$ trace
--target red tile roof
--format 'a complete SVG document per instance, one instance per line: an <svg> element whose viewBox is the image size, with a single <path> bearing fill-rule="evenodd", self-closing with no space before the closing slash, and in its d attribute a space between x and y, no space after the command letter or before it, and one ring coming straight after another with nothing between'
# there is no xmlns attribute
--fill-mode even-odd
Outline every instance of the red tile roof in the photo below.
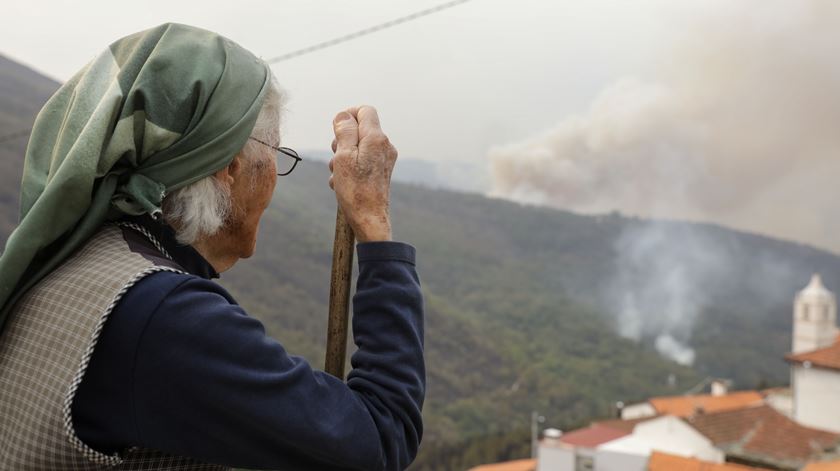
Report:
<svg viewBox="0 0 840 471"><path fill-rule="evenodd" d="M840 341L836 341L833 345L816 350L797 354L792 354L785 356L786 360L792 363L800 363L810 362L811 365L824 368L840 370Z"/></svg>
<svg viewBox="0 0 840 471"><path fill-rule="evenodd" d="M537 467L537 463L535 459L524 459L520 460L516 460L499 463L483 465L471 468L467 471L535 471Z"/></svg>
<svg viewBox="0 0 840 471"><path fill-rule="evenodd" d="M680 417L687 417L693 415L699 408L708 413L736 409L763 403L763 395L756 391L740 391L720 396L704 395L658 397L650 399L650 403L660 415L674 415Z"/></svg>
<svg viewBox="0 0 840 471"><path fill-rule="evenodd" d="M576 430L563 435L560 439L561 442L571 445L588 448L594 448L601 444L606 443L628 435L632 432L602 425L594 424L586 428Z"/></svg>
<svg viewBox="0 0 840 471"><path fill-rule="evenodd" d="M654 451L652 454L648 464L648 471L737 471L766 470L766 468L759 468L728 463L718 464L699 460L695 458L687 458Z"/></svg>
<svg viewBox="0 0 840 471"><path fill-rule="evenodd" d="M659 416L650 416L641 418L625 420L621 419L616 419L593 422L591 426L600 426L607 427L627 432L628 434L633 432L635 426L641 423L661 417Z"/></svg>
<svg viewBox="0 0 840 471"><path fill-rule="evenodd" d="M840 435L800 425L769 406L762 405L735 410L706 414L699 414L684 420L708 438L729 456L747 459L753 462L771 465L800 466L809 460L817 457L821 453L840 444Z"/></svg>

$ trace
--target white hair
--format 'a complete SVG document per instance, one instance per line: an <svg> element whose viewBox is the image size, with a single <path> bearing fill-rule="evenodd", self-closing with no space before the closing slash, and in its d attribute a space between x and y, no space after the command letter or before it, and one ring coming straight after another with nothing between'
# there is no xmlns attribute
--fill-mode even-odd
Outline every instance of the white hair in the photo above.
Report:
<svg viewBox="0 0 840 471"><path fill-rule="evenodd" d="M202 239L213 235L223 227L235 210L229 188L212 175L172 192L164 198L162 210L164 220L175 229L177 239L179 243L190 245ZM273 75L258 117L250 135L267 143L279 142L279 129L282 111L285 101L285 95ZM251 176L251 189L255 187L257 177L267 166L269 154L260 148L261 144L249 138L240 152L247 164L246 170Z"/></svg>

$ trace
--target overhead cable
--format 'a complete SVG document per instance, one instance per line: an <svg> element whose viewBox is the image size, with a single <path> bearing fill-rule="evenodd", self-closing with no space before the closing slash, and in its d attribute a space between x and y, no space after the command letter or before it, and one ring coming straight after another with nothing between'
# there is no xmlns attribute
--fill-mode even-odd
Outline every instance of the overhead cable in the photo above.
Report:
<svg viewBox="0 0 840 471"><path fill-rule="evenodd" d="M302 56L347 42L402 24L449 9L473 0L453 0L433 7L415 12L411 14L400 17L348 34L341 36L306 47L266 60L267 63L273 64ZM27 129L3 136L0 136L0 144L29 134L32 129Z"/></svg>
<svg viewBox="0 0 840 471"><path fill-rule="evenodd" d="M272 64L284 61L341 44L350 41L405 23L469 2L470 0L454 0L426 9L385 22L360 30L306 47L266 60L268 63Z"/></svg>

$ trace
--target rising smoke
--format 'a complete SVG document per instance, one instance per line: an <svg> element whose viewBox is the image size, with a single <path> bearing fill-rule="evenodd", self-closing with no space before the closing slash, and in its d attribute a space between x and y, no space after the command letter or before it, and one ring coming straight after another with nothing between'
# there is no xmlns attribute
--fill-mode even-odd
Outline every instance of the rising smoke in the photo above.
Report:
<svg viewBox="0 0 840 471"><path fill-rule="evenodd" d="M692 365L696 354L689 346L693 326L709 298L720 291L714 281L728 278L725 254L703 233L690 226L657 222L643 222L627 228L617 240L615 250L617 254L615 276L607 284L604 294L608 300L607 305L613 308L620 334L637 341L650 338L659 352L684 365Z"/></svg>
<svg viewBox="0 0 840 471"><path fill-rule="evenodd" d="M661 61L654 80L622 79L601 93L586 113L563 120L552 129L529 140L492 150L495 193L586 212L607 212L615 209L634 215L712 221L747 230L809 242L840 252L840 214L835 207L840 176L840 27L840 2L829 0L756 0L727 3L726 10L695 22L695 29L685 34Z"/></svg>
<svg viewBox="0 0 840 471"><path fill-rule="evenodd" d="M696 21L663 56L651 79L623 78L602 92L583 115L569 117L541 135L491 151L495 194L584 212L600 213L614 210L654 218L708 221L746 230L802 241L840 252L840 214L835 207L840 173L840 27L840 3L832 0L757 0L725 3L718 11ZM704 294L701 288L727 264L715 247L688 232L676 234L655 223L637 225L620 236L616 278L611 284L619 296L615 304L622 334L632 338L653 337L658 351L689 365L695 355L687 345Z"/></svg>

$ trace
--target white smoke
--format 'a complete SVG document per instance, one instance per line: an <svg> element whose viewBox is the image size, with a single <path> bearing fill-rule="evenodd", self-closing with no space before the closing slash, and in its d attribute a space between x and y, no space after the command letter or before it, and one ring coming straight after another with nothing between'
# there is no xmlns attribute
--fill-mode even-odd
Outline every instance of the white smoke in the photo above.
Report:
<svg viewBox="0 0 840 471"><path fill-rule="evenodd" d="M655 341L655 347L660 353L683 365L692 365L695 358L695 354L694 350L681 343L668 334L660 334Z"/></svg>
<svg viewBox="0 0 840 471"><path fill-rule="evenodd" d="M840 252L840 213L836 209L840 176L840 27L840 2L829 0L756 0L724 3L714 15L697 20L662 60L652 79L623 78L602 92L586 113L564 119L553 128L531 139L491 150L495 195L589 213L617 211L655 218L708 221L741 229L813 243ZM685 365L695 361L690 345L692 327L715 283L729 263L721 250L686 227L650 222L636 225L622 234L617 244L617 272L609 287L622 335L636 339L651 339L658 351Z"/></svg>
<svg viewBox="0 0 840 471"><path fill-rule="evenodd" d="M621 335L638 341L648 338L653 339L655 348L662 354L688 366L693 363L695 354L689 345L693 326L711 292L717 290L714 281L726 277L726 261L713 242L690 226L661 222L640 222L626 229L615 243L616 263L615 277L605 286L608 305L613 307Z"/></svg>
<svg viewBox="0 0 840 471"><path fill-rule="evenodd" d="M602 92L585 114L569 117L536 138L492 150L494 194L586 212L620 211L643 216L711 221L747 230L813 243L840 252L840 213L836 208L840 158L840 3L832 0L756 0L724 3L713 17L698 19L652 72L653 79L624 78Z"/></svg>

